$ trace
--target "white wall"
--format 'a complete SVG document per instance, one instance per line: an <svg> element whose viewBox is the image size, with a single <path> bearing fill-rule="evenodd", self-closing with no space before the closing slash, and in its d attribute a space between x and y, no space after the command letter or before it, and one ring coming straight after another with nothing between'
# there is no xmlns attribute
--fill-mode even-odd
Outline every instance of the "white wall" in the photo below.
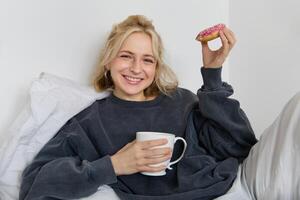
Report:
<svg viewBox="0 0 300 200"><path fill-rule="evenodd" d="M298 91L300 91L300 68L299 64L300 50L300 0L287 0L283 1L277 0L253 0L251 1L229 1L229 11L230 25L237 35L238 41L230 60L230 81L235 89L235 97L239 99L251 122L257 135L259 135L272 123L288 100Z"/></svg>
<svg viewBox="0 0 300 200"><path fill-rule="evenodd" d="M194 40L198 32L204 28L219 22L228 23L228 1L211 0L205 2L197 0L182 1L168 0L161 1L157 0L130 0L125 1L115 0L91 0L87 1L79 0L0 0L0 89L1 93L0 116L0 136L6 133L8 127L28 100L28 91L31 81L44 71L52 73L72 79L84 84L88 84L90 76L93 71L99 51L106 35L110 31L112 24L120 21L132 14L144 14L153 20L164 41L167 53L166 57L167 61L178 75L182 86L190 89L195 92L202 83L200 68L202 63L200 43ZM228 81L228 68L226 63L224 67L223 79ZM219 45L218 41L212 44L213 49Z"/></svg>

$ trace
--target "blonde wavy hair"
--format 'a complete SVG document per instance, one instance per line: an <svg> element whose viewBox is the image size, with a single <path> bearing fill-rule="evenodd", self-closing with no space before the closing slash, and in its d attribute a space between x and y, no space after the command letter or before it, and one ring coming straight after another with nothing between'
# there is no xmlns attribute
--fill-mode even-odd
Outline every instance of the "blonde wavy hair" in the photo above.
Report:
<svg viewBox="0 0 300 200"><path fill-rule="evenodd" d="M110 75L109 71L106 70L105 66L109 64L117 55L123 43L128 37L131 33L140 32L147 34L151 37L152 41L152 47L154 56L157 61L155 76L154 80L150 86L144 90L145 97L157 95L161 92L168 95L177 88L178 84L178 80L174 72L164 63L163 58L163 52L164 50L161 38L155 29L151 21L142 15L132 15L120 23L113 26L112 30L109 35L107 39L104 47L101 52L98 65L97 66L97 71L93 80L93 84L95 89L100 92L109 89L114 89L114 84Z"/></svg>

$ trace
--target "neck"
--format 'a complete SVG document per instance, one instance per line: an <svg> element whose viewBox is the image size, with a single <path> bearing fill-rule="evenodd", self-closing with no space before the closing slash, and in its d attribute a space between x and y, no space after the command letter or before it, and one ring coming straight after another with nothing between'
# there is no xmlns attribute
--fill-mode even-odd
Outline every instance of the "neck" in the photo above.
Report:
<svg viewBox="0 0 300 200"><path fill-rule="evenodd" d="M117 97L124 100L131 101L146 101L147 99L144 94L132 95L128 96L130 95L125 95L118 93L120 92L114 91L113 90L113 94Z"/></svg>
<svg viewBox="0 0 300 200"><path fill-rule="evenodd" d="M146 97L144 94L140 95L133 95L131 96L119 94L115 89L113 92L113 93L115 96L121 99L129 101L147 101L152 100L156 98L156 96L152 96Z"/></svg>

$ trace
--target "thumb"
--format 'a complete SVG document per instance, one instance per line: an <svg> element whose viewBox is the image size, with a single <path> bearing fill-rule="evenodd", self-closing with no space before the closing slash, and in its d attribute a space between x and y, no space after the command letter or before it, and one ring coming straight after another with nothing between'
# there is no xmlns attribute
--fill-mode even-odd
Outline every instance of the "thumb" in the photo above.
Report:
<svg viewBox="0 0 300 200"><path fill-rule="evenodd" d="M202 48L202 52L205 53L210 52L211 51L208 45L208 42L201 42Z"/></svg>
<svg viewBox="0 0 300 200"><path fill-rule="evenodd" d="M135 144L135 141L130 142L128 143L119 150L118 153L123 152L129 148L134 142Z"/></svg>

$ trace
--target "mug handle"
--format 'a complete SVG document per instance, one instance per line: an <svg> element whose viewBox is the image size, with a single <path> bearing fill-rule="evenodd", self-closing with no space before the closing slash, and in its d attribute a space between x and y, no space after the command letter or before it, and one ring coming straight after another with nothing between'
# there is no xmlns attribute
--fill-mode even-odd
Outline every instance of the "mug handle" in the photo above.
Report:
<svg viewBox="0 0 300 200"><path fill-rule="evenodd" d="M177 160L170 162L168 166L167 165L167 169L171 170L174 168L171 168L171 165L175 164L181 160L183 158L187 145L186 141L181 137L176 137L174 141L174 146L175 144L178 140L180 140L184 143L184 147L183 151L181 155Z"/></svg>

